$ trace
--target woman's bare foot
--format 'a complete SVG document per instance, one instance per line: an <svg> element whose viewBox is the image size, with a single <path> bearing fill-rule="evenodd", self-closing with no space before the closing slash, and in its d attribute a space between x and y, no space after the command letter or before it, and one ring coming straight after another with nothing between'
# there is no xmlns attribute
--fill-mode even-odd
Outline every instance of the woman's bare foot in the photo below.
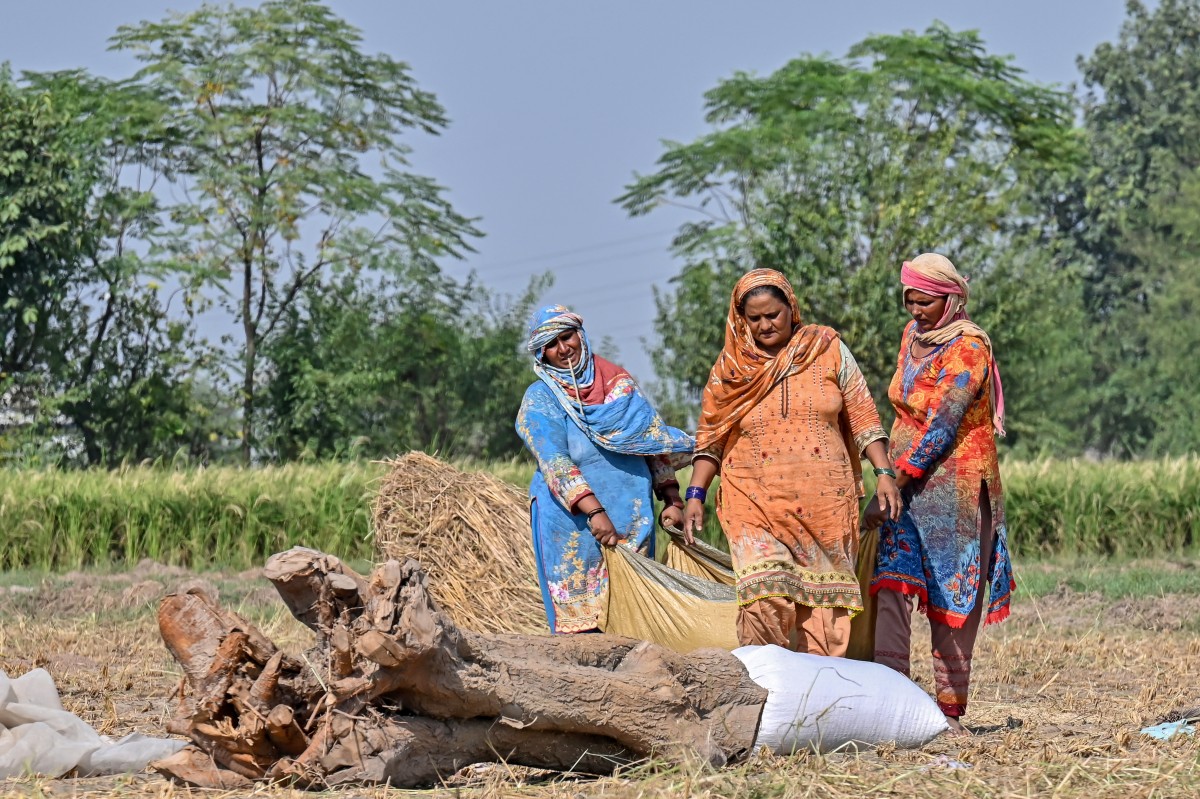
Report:
<svg viewBox="0 0 1200 799"><path fill-rule="evenodd" d="M946 734L951 737L968 737L972 735L971 731L964 726L957 717L945 716L949 729Z"/></svg>

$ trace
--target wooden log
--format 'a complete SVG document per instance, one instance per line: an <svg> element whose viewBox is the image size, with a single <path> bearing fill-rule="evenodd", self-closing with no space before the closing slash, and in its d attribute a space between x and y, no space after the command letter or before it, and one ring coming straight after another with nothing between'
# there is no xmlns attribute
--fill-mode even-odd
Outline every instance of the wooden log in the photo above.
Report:
<svg viewBox="0 0 1200 799"><path fill-rule="evenodd" d="M161 602L157 620L164 643L184 670L186 678L193 684L201 682L213 671L224 667L223 659L218 662L217 650L227 636L238 630L246 636L245 645L251 656L260 659L264 664L275 652L275 646L251 625L235 613L222 609L214 598L199 592L187 592L180 594L171 594Z"/></svg>
<svg viewBox="0 0 1200 799"><path fill-rule="evenodd" d="M175 729L182 729L219 765L251 779L283 779L314 787L352 782L383 782L404 788L431 783L470 763L500 761L539 767L605 774L620 764L652 755L674 761L698 756L717 766L749 756L766 696L737 659L724 650L704 650L684 655L647 642L605 635L557 636L485 635L457 628L431 597L424 572L415 561L384 563L364 580L337 559L312 550L296 549L272 557L264 571L293 613L318 634L317 644L300 660L285 657L245 621L191 595L166 598L160 611L160 625L173 655L190 659L183 667L193 692L182 701Z"/></svg>
<svg viewBox="0 0 1200 799"><path fill-rule="evenodd" d="M176 753L152 764L152 768L175 782L194 787L227 791L239 790L248 791L254 788L254 781L219 766L210 756L194 746L188 746Z"/></svg>
<svg viewBox="0 0 1200 799"><path fill-rule="evenodd" d="M293 757L300 755L308 748L311 742L307 736L296 722L293 709L286 705L278 705L272 708L267 718L267 730L269 738L276 748L286 756Z"/></svg>
<svg viewBox="0 0 1200 799"><path fill-rule="evenodd" d="M296 775L301 786L316 788L350 784L381 783L399 787L438 785L464 767L477 763L495 762L590 775L610 775L618 766L637 761L639 756L605 738L515 728L489 720L439 720L417 717L389 719L377 725L363 725L343 717L334 723L327 754L320 761L321 778L315 782Z"/></svg>

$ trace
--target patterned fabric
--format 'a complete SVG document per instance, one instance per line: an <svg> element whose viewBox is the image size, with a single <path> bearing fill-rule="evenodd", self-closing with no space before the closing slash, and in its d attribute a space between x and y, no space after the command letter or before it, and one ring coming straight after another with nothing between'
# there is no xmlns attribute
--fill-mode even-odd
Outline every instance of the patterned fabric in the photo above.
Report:
<svg viewBox="0 0 1200 799"><path fill-rule="evenodd" d="M954 627L934 621L930 625L930 635L935 697L939 707L945 715L957 717L964 715L967 708L974 646L981 623L978 604L962 627ZM911 616L914 597L893 591L884 591L875 598L878 617L875 662L889 667L911 678Z"/></svg>
<svg viewBox="0 0 1200 799"><path fill-rule="evenodd" d="M615 453L597 445L567 416L560 402L544 383L538 382L528 388L517 418L516 428L539 465L530 485L532 536L538 575L550 629L554 633L574 633L595 630L604 604L609 579L600 546L588 530L586 515L574 511L579 500L593 493L601 503L618 533L624 536L620 545L652 558L655 552L652 490L661 491L676 480L673 471L663 458Z"/></svg>
<svg viewBox="0 0 1200 799"><path fill-rule="evenodd" d="M516 420L516 429L539 466L530 484L532 538L539 580L551 633L577 633L596 629L604 604L609 579L600 547L588 529L586 516L575 511L580 500L594 493L627 548L653 558L654 530L652 490L658 493L677 483L669 454L691 452L694 442L688 434L666 425L626 370L591 353L581 318L561 306L549 306L538 311L531 322L529 346L539 380L527 389ZM583 349L581 361L574 371L555 369L543 360L544 347L571 328L579 330Z"/></svg>
<svg viewBox="0 0 1200 799"><path fill-rule="evenodd" d="M792 371L746 413L725 436L714 441L705 454L720 460L721 481L717 498L717 513L728 541L737 578L736 588L739 604L745 606L767 597L785 597L808 607L845 608L853 615L863 608L855 567L858 545L858 496L855 473L861 446L886 437L867 386L849 350L841 343L820 353L804 371ZM843 428L849 428L849 447Z"/></svg>
<svg viewBox="0 0 1200 799"><path fill-rule="evenodd" d="M598 446L621 454L656 455L672 453L690 453L694 447L694 439L686 433L666 424L626 370L591 353L590 345L580 317L558 304L537 310L531 321L528 347L534 355L534 372L554 396L570 419ZM583 347L583 357L575 370L557 369L543 360L544 347L569 329L578 329Z"/></svg>
<svg viewBox="0 0 1200 799"><path fill-rule="evenodd" d="M533 355L535 372L543 380L551 379L576 399L591 388L595 382L594 363L589 340L583 328L583 318L561 305L550 305L539 309L531 316L527 333L527 350ZM579 332L581 344L580 360L566 369L556 367L546 362L543 356L545 348L563 334L573 329Z"/></svg>
<svg viewBox="0 0 1200 799"><path fill-rule="evenodd" d="M917 326L913 321L905 328L897 368L888 393L897 414L891 437L891 457L896 466L915 480L906 489L905 508L898 522L885 522L880 532L877 563L871 591L890 589L916 596L930 619L961 628L980 596L985 580L991 585L986 624L1007 618L1014 582L1007 544L1003 496L988 393L990 353L981 339L964 335L945 343L920 359L911 354ZM980 562L980 519L981 486L986 484L996 536L995 547L985 568Z"/></svg>
<svg viewBox="0 0 1200 799"><path fill-rule="evenodd" d="M582 317L559 304L553 304L536 309L531 316L527 330L527 349L536 359L541 362L544 348L558 338L561 334L570 330L582 330L583 326Z"/></svg>
<svg viewBox="0 0 1200 799"><path fill-rule="evenodd" d="M767 597L739 609L737 621L738 641L743 646L788 643L794 651L830 657L846 657L851 633L851 612L843 608L815 608L797 604L788 598L778 597Z"/></svg>
<svg viewBox="0 0 1200 799"><path fill-rule="evenodd" d="M743 276L733 290L728 311L724 347L712 369L703 393L701 414L697 431L697 449L705 450L726 436L733 427L773 390L786 375L794 371L803 371L838 339L837 333L830 328L814 325L800 326L800 316L794 291L782 273L771 269L756 269ZM792 337L784 349L774 357L759 348L745 319L738 309L743 299L752 289L772 285L787 296L795 328Z"/></svg>

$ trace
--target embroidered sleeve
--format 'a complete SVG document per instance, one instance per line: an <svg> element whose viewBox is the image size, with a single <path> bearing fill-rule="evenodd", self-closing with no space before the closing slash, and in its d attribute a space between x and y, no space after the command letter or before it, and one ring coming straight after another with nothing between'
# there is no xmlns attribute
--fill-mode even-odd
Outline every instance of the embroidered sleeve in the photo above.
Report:
<svg viewBox="0 0 1200 799"><path fill-rule="evenodd" d="M711 389L707 385L702 395L700 418L700 427L697 431L697 445L692 458L693 464L699 458L707 458L715 462L719 469L726 445L732 430L728 431L718 439L711 442L708 446L701 448L699 444L701 433L707 419L711 419L716 415L713 406L714 401ZM709 381L717 380L714 376L710 375Z"/></svg>
<svg viewBox="0 0 1200 799"><path fill-rule="evenodd" d="M516 430L537 462L539 470L552 494L569 512L573 512L576 505L580 500L593 493L582 472L569 456L566 428L568 420L560 405L541 383L534 383L526 392L517 416Z"/></svg>
<svg viewBox="0 0 1200 799"><path fill-rule="evenodd" d="M656 496L662 499L663 492L668 488L679 486L675 471L668 455L654 455L646 458L650 471L653 489Z"/></svg>
<svg viewBox="0 0 1200 799"><path fill-rule="evenodd" d="M989 361L987 349L980 340L972 337L962 337L950 343L938 358L939 369L935 389L924 420L925 432L897 459L896 466L914 478L922 478L952 447L957 437L958 429L973 399L987 378Z"/></svg>
<svg viewBox="0 0 1200 799"><path fill-rule="evenodd" d="M708 446L701 448L699 445L701 433L698 429L696 437L696 445L692 458L693 463L699 458L708 458L715 462L719 468L731 431L726 431L724 435L714 439ZM702 402L701 417L701 425L707 414L705 406L710 400L709 392L705 391Z"/></svg>
<svg viewBox="0 0 1200 799"><path fill-rule="evenodd" d="M840 366L838 372L838 385L841 391L855 445L860 454L871 442L887 438L876 407L864 377L852 353L844 343L840 343Z"/></svg>
<svg viewBox="0 0 1200 799"><path fill-rule="evenodd" d="M702 450L697 449L693 455L693 462L698 458L708 458L715 462L719 465L722 459L727 437Z"/></svg>

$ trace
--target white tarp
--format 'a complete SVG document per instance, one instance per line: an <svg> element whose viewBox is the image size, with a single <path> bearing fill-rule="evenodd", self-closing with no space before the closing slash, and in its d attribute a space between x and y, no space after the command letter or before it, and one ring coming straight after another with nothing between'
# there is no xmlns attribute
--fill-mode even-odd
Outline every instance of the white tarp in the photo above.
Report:
<svg viewBox="0 0 1200 799"><path fill-rule="evenodd" d="M78 776L98 776L140 771L150 762L173 754L186 745L183 740L154 738L135 733L116 741L98 733L81 719L63 708L51 675L43 669L35 669L14 680L0 670L0 779L31 774L60 777L76 768Z"/></svg>
<svg viewBox="0 0 1200 799"><path fill-rule="evenodd" d="M899 748L918 748L949 728L944 715L924 690L898 672L876 663L793 652L774 645L740 647L732 652L745 664L751 678L769 691L755 743L756 748L766 746L777 754L788 755L803 749L829 753L847 747L893 743Z"/></svg>

